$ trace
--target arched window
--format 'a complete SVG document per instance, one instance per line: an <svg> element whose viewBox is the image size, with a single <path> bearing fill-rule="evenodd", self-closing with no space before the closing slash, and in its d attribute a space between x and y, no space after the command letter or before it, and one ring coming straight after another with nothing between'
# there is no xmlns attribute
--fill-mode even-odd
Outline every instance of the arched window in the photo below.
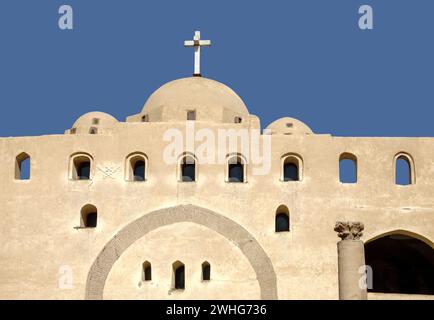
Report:
<svg viewBox="0 0 434 320"><path fill-rule="evenodd" d="M415 294L434 295L434 244L428 240L422 237L406 231L398 231L388 233L365 243L365 251L366 265L370 266L372 281L368 281L368 291L373 292L408 294Z"/></svg>
<svg viewBox="0 0 434 320"><path fill-rule="evenodd" d="M183 182L192 182L196 181L196 161L194 156L189 154L186 154L181 157L180 162L180 175L179 180Z"/></svg>
<svg viewBox="0 0 434 320"><path fill-rule="evenodd" d="M141 153L132 153L134 154L130 154L127 158L126 165L127 166L126 171L126 180L129 181L133 181L142 182L146 180L146 176L147 158L145 154Z"/></svg>
<svg viewBox="0 0 434 320"><path fill-rule="evenodd" d="M415 173L413 160L409 154L403 153L398 153L395 157L395 183L398 185L409 185L415 183Z"/></svg>
<svg viewBox="0 0 434 320"><path fill-rule="evenodd" d="M280 205L276 211L275 222L275 232L285 232L290 231L290 226L289 211L287 207L283 205Z"/></svg>
<svg viewBox="0 0 434 320"><path fill-rule="evenodd" d="M89 130L89 134L97 134L98 132L98 128L94 127L91 127Z"/></svg>
<svg viewBox="0 0 434 320"><path fill-rule="evenodd" d="M145 261L142 266L143 269L142 274L142 281L151 281L152 279L152 274L151 263L147 261Z"/></svg>
<svg viewBox="0 0 434 320"><path fill-rule="evenodd" d="M284 181L300 181L302 178L302 160L300 156L294 154L290 154L282 157L282 169L281 180Z"/></svg>
<svg viewBox="0 0 434 320"><path fill-rule="evenodd" d="M229 182L241 183L246 181L246 171L245 160L240 156L236 155L228 158L227 179L228 183Z"/></svg>
<svg viewBox="0 0 434 320"><path fill-rule="evenodd" d="M29 180L30 178L30 156L26 153L23 152L16 157L15 166L15 179L18 180Z"/></svg>
<svg viewBox="0 0 434 320"><path fill-rule="evenodd" d="M209 281L210 279L211 272L211 268L210 264L206 261L202 263L202 280L205 281Z"/></svg>
<svg viewBox="0 0 434 320"><path fill-rule="evenodd" d="M89 155L85 154L76 154L71 158L71 162L70 179L75 180L87 180L91 178L91 169L92 159Z"/></svg>
<svg viewBox="0 0 434 320"><path fill-rule="evenodd" d="M234 117L234 123L236 123L237 124L242 122L242 118L238 116Z"/></svg>
<svg viewBox="0 0 434 320"><path fill-rule="evenodd" d="M342 183L356 183L357 181L357 160L356 156L350 153L343 153L340 155L339 162L339 181Z"/></svg>
<svg viewBox="0 0 434 320"><path fill-rule="evenodd" d="M95 228L97 225L97 208L94 206L90 204L84 206L81 210L81 227L84 228Z"/></svg>
<svg viewBox="0 0 434 320"><path fill-rule="evenodd" d="M173 273L173 288L176 289L185 289L185 267L183 263L179 261L177 261L172 265Z"/></svg>

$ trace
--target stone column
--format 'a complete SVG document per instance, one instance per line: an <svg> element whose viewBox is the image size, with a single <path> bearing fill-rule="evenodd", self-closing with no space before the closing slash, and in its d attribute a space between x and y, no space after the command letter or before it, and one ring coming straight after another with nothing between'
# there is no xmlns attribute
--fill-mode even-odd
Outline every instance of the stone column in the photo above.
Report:
<svg viewBox="0 0 434 320"><path fill-rule="evenodd" d="M360 239L364 226L361 222L342 222L338 221L335 226L334 231L338 232L338 235L342 240L338 242L337 246L338 252L338 266L339 288L339 300L367 300L367 292L365 282L366 281L364 270L365 263L364 244Z"/></svg>

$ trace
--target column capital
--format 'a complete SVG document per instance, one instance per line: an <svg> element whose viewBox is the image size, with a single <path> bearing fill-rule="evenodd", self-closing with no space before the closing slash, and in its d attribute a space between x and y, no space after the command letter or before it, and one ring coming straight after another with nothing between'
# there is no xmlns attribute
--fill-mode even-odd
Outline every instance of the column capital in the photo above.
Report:
<svg viewBox="0 0 434 320"><path fill-rule="evenodd" d="M334 228L334 231L338 232L338 237L339 237L343 240L359 240L360 238L363 234L364 227L363 223L359 222L341 221L337 221Z"/></svg>

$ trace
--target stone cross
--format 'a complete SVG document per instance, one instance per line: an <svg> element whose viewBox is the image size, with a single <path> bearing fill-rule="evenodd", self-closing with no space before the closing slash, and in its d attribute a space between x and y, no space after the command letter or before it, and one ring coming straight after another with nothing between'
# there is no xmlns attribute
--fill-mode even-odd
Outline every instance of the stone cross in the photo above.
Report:
<svg viewBox="0 0 434 320"><path fill-rule="evenodd" d="M201 76L200 69L200 57L201 47L204 46L210 46L212 41L208 40L201 40L200 37L200 31L195 31L195 34L193 40L190 40L184 41L184 46L187 47L193 47L195 48L194 61L194 72L193 76Z"/></svg>

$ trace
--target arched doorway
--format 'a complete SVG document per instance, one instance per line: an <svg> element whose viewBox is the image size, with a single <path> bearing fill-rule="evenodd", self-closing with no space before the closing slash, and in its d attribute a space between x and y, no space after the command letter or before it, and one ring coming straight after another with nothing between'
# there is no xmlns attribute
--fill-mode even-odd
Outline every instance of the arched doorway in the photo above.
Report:
<svg viewBox="0 0 434 320"><path fill-rule="evenodd" d="M262 299L277 299L277 290L276 275L270 259L266 253L254 237L249 232L236 222L213 211L193 205L179 205L179 206L158 210L147 214L134 221L126 226L115 235L105 246L99 254L90 269L88 276L86 287L86 299L103 299L104 286L108 275L116 260L121 256L124 251L136 241L151 231L157 228L180 222L193 222L211 229L220 234L240 248L241 252L245 255L255 272L260 289Z"/></svg>
<svg viewBox="0 0 434 320"><path fill-rule="evenodd" d="M369 241L365 245L365 252L366 264L372 268L373 277L372 288L368 288L368 292L434 295L434 245L431 241L416 234L405 231L394 231L377 237Z"/></svg>

